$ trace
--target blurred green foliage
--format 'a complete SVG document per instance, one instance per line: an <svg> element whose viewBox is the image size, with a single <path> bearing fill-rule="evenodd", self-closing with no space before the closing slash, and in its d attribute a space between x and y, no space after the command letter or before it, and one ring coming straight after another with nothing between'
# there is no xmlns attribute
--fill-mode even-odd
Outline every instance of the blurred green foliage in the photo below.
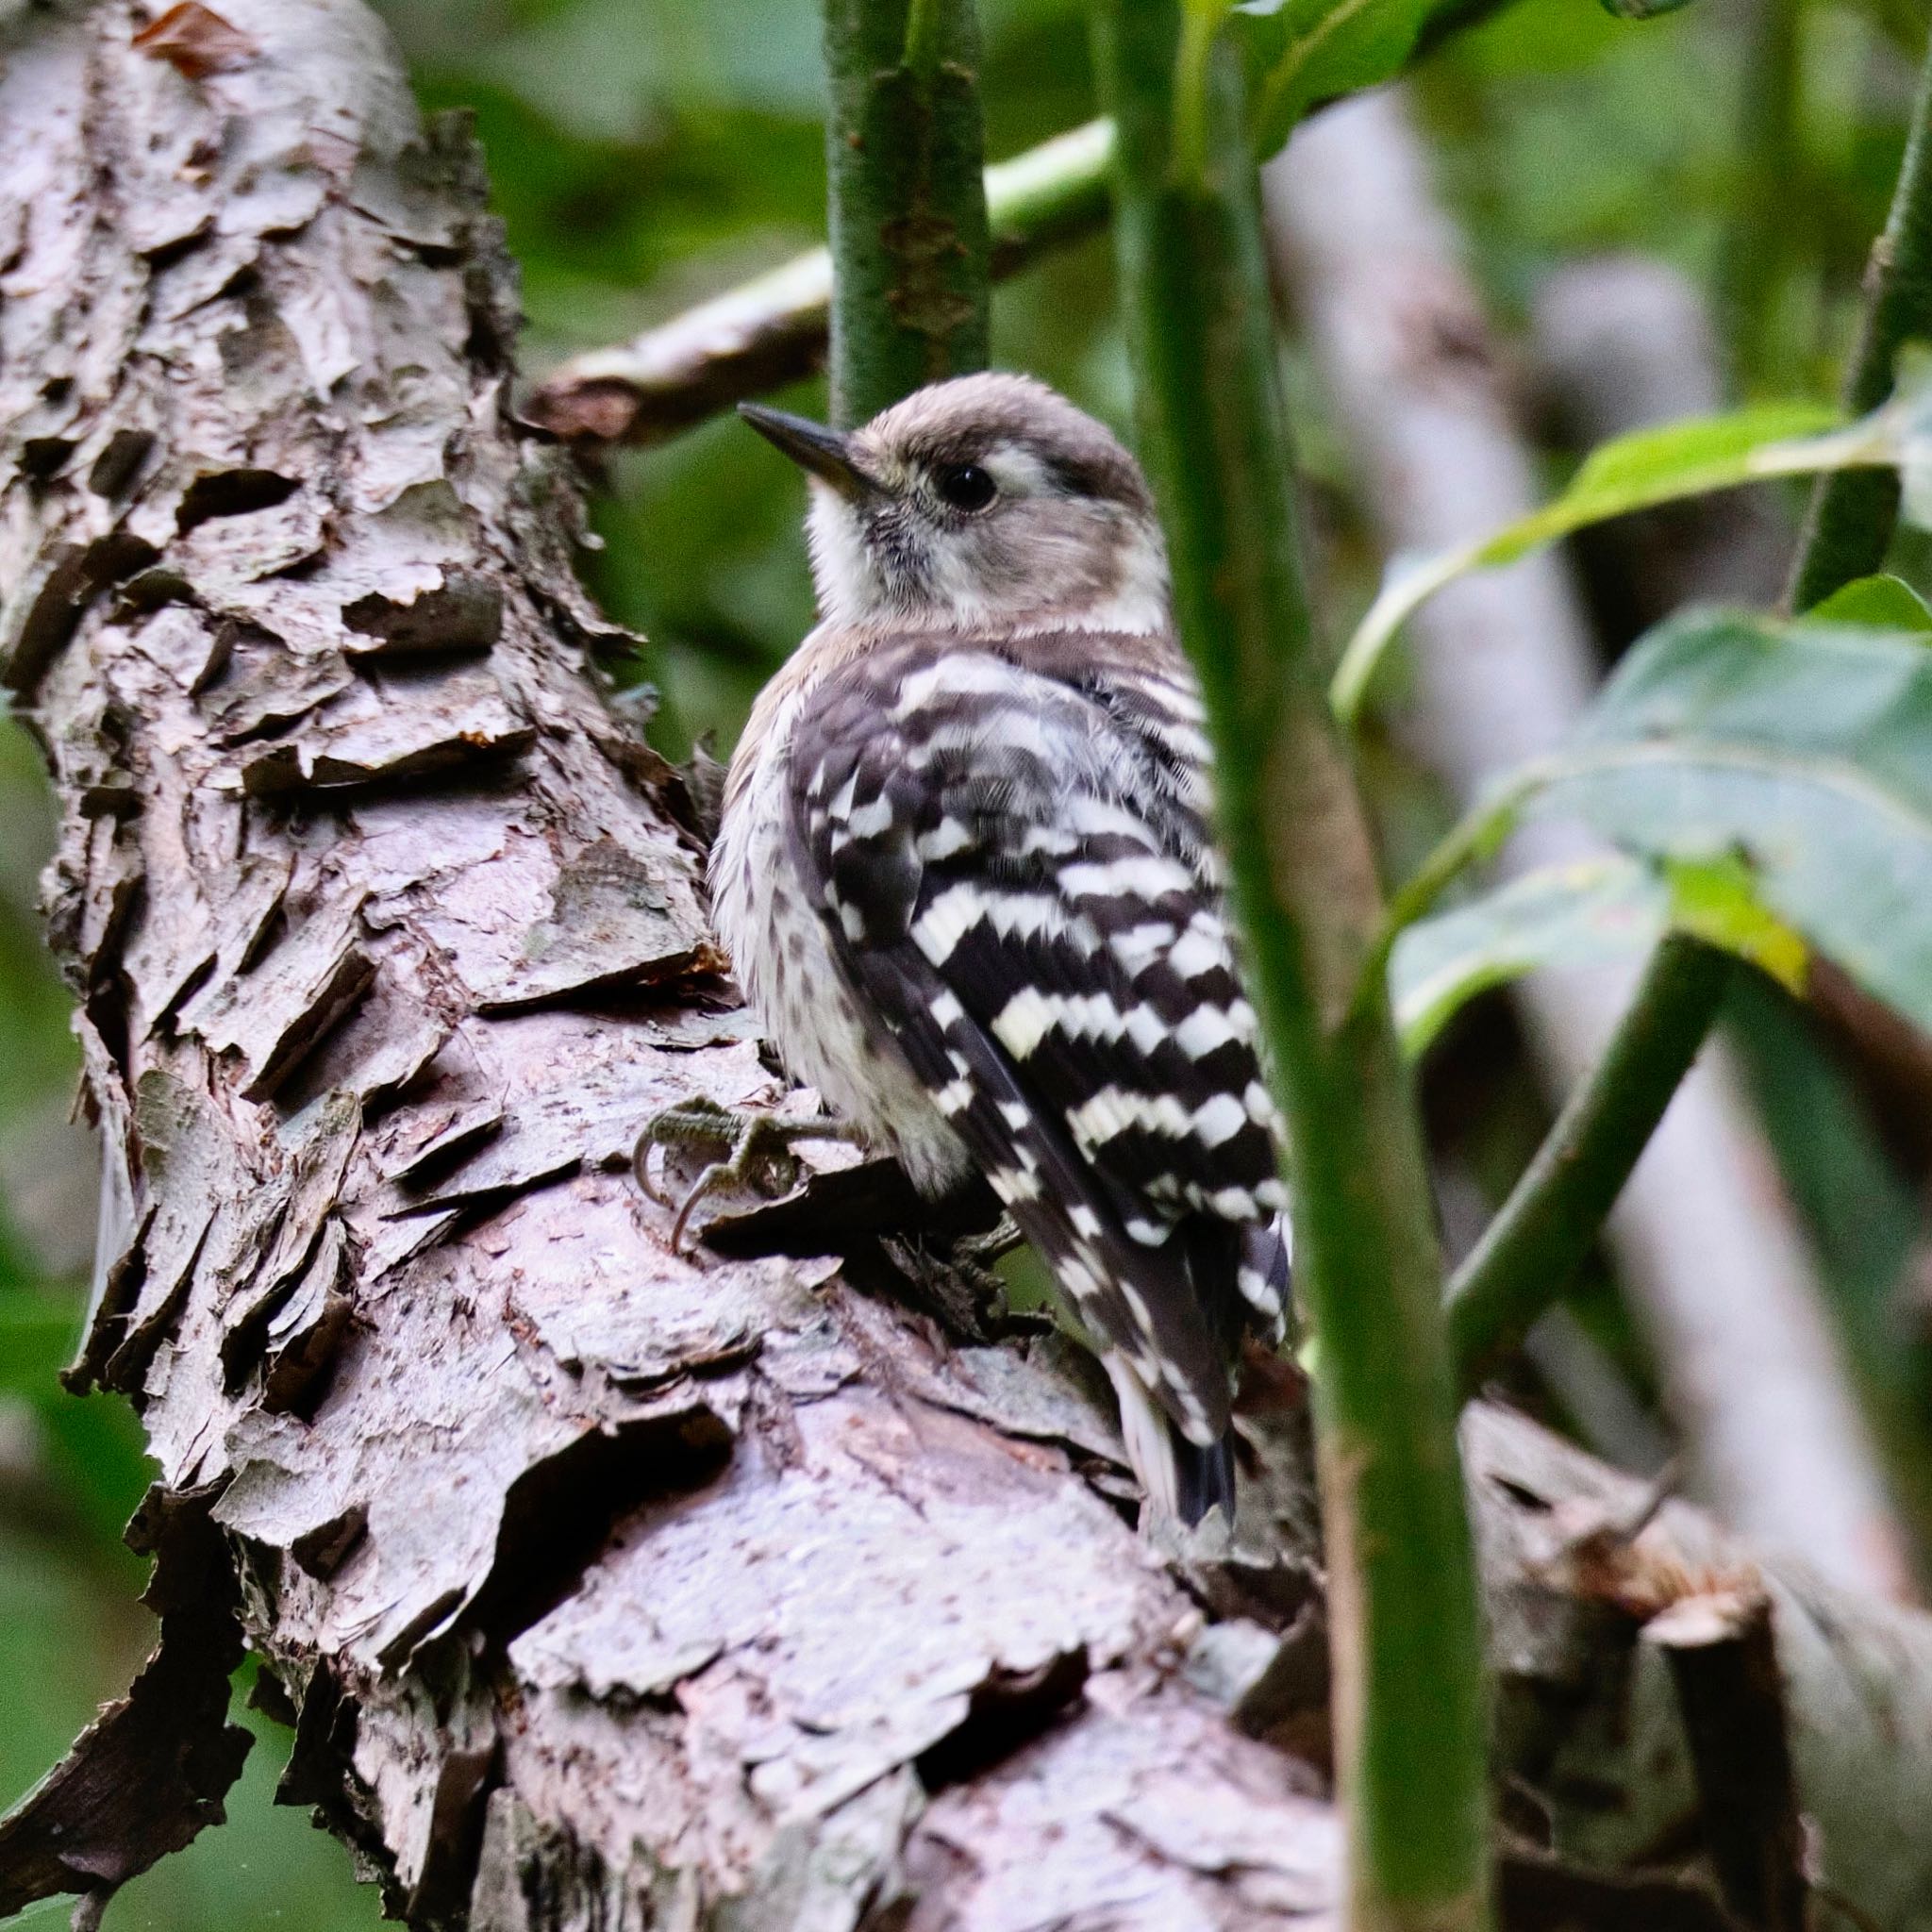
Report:
<svg viewBox="0 0 1932 1932"><path fill-rule="evenodd" d="M1927 24L1925 0L1803 6L1797 102L1768 237L1740 133L1756 0L1709 0L1644 25L1617 22L1592 0L1520 0L1433 58L1418 92L1479 272L1506 323L1521 318L1543 272L1580 252L1627 248L1669 257L1717 291L1738 238L1772 250L1774 327L1753 331L1740 393L1828 394L1851 326L1864 250L1882 219ZM526 367L620 338L821 239L823 192L817 6L805 0L381 0L426 107L474 109L530 312ZM66 1398L54 1379L78 1334L92 1213L87 1141L62 1130L76 1072L64 992L41 946L31 901L52 833L34 751L18 724L0 722L0 1804L25 1789L140 1661L153 1631L118 1530L146 1479L136 1425L123 1404ZM606 606L646 637L635 672L663 694L653 737L674 758L705 731L728 747L754 691L811 621L796 476L765 446L729 421L612 465L594 514L605 545L588 566ZM376 1922L374 1894L352 1885L346 1855L269 1797L282 1741L265 1725L227 1827L131 1886L108 1911L109 1932L236 1932L278 1923L319 1932ZM1918 1217L1840 1071L1817 1059L1773 1111L1778 1140L1867 1357L1899 1333L1896 1271ZM995 294L995 359L1037 372L1117 425L1128 421L1126 368L1113 318L1110 255L1102 239L1066 252ZM1007 156L1093 112L1083 0L983 0L990 155ZM1316 506L1331 635L1367 603L1374 559L1346 490L1347 464L1293 347L1287 371ZM1465 1144L1527 1145L1520 1080L1461 1094L1455 1131ZM1425 787L1379 746L1370 761L1403 844L1432 837ZM1598 1279L1584 1306L1641 1393L1648 1380ZM811 384L788 403L819 408ZM1803 1030L1782 1008L1767 1024Z"/></svg>

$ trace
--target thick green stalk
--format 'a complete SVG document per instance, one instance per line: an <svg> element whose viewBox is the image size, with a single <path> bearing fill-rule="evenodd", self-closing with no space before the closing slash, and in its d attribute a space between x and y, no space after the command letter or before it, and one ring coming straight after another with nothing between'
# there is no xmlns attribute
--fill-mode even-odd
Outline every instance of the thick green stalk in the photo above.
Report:
<svg viewBox="0 0 1932 1932"><path fill-rule="evenodd" d="M1461 1391L1473 1394L1497 1357L1512 1347L1562 1292L1591 1251L1599 1230L1706 1039L1729 974L1729 958L1693 940L1674 936L1657 947L1624 1020L1591 1075L1574 1091L1524 1174L1450 1284L1447 1304L1450 1351Z"/></svg>
<svg viewBox="0 0 1932 1932"><path fill-rule="evenodd" d="M832 106L826 125L830 249L835 278L830 324L832 415L841 425L856 425L924 383L985 367L988 356L990 242L983 177L983 130L977 85L978 35L973 0L825 0L825 48Z"/></svg>
<svg viewBox="0 0 1932 1932"><path fill-rule="evenodd" d="M1174 143L1179 10L1172 0L1099 0L1096 63L1120 145L1116 233L1146 459L1171 545L1177 621L1204 684L1234 897L1248 939L1251 984L1270 1043L1293 1146L1297 1275L1320 1333L1319 1429L1334 1635L1338 1754L1352 1831L1353 1924L1359 1928L1474 1928L1486 1923L1485 1732L1476 1599L1441 1317L1441 1278L1421 1134L1385 997L1353 1000L1382 916L1367 819L1315 663L1258 225L1255 164L1241 124L1241 92L1231 47L1218 42L1188 111L1202 137L1179 172Z"/></svg>
<svg viewBox="0 0 1932 1932"><path fill-rule="evenodd" d="M1566 1107L1550 1138L1451 1291L1457 1362L1467 1379L1514 1330L1519 1332L1560 1293L1569 1273L1547 1266L1546 1245L1564 1193L1591 1216L1562 1249L1593 1237L1661 1114L1670 1091L1662 1076L1677 1061L1687 1073L1715 1016L1731 965L1720 957L1698 959L1699 941L1666 941L1584 1092ZM1908 142L1886 229L1873 247L1860 341L1843 390L1848 411L1862 414L1877 407L1890 391L1895 352L1909 339L1932 335L1932 50L1928 50ZM1791 608L1805 610L1883 562L1900 503L1895 471L1845 470L1824 477L1815 493L1787 600ZM1594 1177L1588 1195L1577 1192L1578 1171Z"/></svg>
<svg viewBox="0 0 1932 1932"><path fill-rule="evenodd" d="M1791 189L1796 175L1802 0L1756 0L1745 30L1736 204L1725 246L1721 292L1734 371L1745 394L1777 381L1772 358L1778 347L1777 310L1791 253L1792 221Z"/></svg>
<svg viewBox="0 0 1932 1932"><path fill-rule="evenodd" d="M1857 415L1875 408L1891 391L1896 354L1905 341L1932 334L1932 51L1928 51L1919 84L1907 142L1886 227L1873 245L1866 274L1866 298L1861 328L1843 390L1847 409ZM1789 600L1795 610L1808 609L1845 583L1881 568L1897 516L1900 485L1892 470L1866 470L1825 476L1815 487Z"/></svg>

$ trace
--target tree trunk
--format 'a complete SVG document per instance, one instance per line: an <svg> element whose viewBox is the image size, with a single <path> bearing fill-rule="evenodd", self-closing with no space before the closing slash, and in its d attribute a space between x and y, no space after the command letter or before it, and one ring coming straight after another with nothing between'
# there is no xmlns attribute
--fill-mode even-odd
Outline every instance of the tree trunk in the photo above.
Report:
<svg viewBox="0 0 1932 1932"><path fill-rule="evenodd" d="M775 1103L782 1093L718 973L677 777L607 712L590 672L598 647L625 642L587 608L570 575L577 497L555 447L518 435L506 408L516 297L462 125L420 126L386 38L358 0L228 0L144 38L128 6L20 17L0 98L0 178L7 180L5 675L45 743L66 812L48 914L70 972L122 1229L74 1375L139 1405L170 1509L211 1516L233 1563L242 1627L298 1716L288 1795L314 1803L370 1857L398 1910L492 1926L680 1921L843 1925L917 1895L926 1923L1007 1889L1140 1900L1147 1923L1232 1923L1328 1896L1335 1858L1329 1812L1179 1671L1202 1612L1085 1473L1114 1476L1113 1424L1058 1345L968 1347L829 1259L679 1257L626 1168L640 1124L671 1100ZM1293 1606L1307 1594L1305 1535L1257 1586Z"/></svg>
<svg viewBox="0 0 1932 1932"><path fill-rule="evenodd" d="M358 0L191 0L154 22L107 1L14 16L0 89L3 675L47 747L65 823L47 889L107 1157L104 1264L75 1381L132 1397L160 1474L136 1532L157 1557L158 1658L0 1830L0 1915L64 1888L93 1916L114 1886L215 1817L240 1757L225 1682L243 1642L297 1740L282 1796L318 1807L413 1924L525 1928L1257 1928L1331 1921L1341 1840L1324 1793L1325 1665L1298 1388L1250 1404L1252 1463L1237 1546L1155 1554L1127 1524L1115 1427L1082 1357L1044 1332L993 1337L942 1267L848 1229L867 1171L815 1172L801 1204L732 1216L729 1246L683 1258L626 1169L639 1124L675 1099L785 1105L706 937L691 800L597 695L595 654L624 641L586 606L569 572L577 498L553 445L519 434L505 407L515 299L461 125L419 125L387 42ZM1615 1478L1508 1419L1478 1415L1468 1439L1505 1688L1503 1740L1531 1779L1590 1766L1640 1784L1624 1821L1682 1811L1687 1748L1651 1701L1667 1774L1640 1779L1598 1740L1636 1684L1638 1615L1548 1527L1619 1503ZM1779 1657L1799 1698L1798 1778L1838 1888L1924 1899L1932 1624L1773 1583ZM1594 1896L1573 1873L1527 1856L1506 1874L1507 1899ZM1595 1857L1628 1863L1634 1831L1572 1835ZM1709 1535L1684 1510L1651 1536Z"/></svg>

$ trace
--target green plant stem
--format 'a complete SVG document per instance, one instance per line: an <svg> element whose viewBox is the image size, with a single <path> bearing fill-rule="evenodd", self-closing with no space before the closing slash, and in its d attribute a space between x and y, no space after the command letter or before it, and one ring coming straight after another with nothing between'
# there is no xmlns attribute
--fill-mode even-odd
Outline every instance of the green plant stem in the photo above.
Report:
<svg viewBox="0 0 1932 1932"><path fill-rule="evenodd" d="M1570 1239L1588 1246L1650 1135L1672 1090L1660 1077L1674 1058L1687 1073L1712 1022L1733 967L1722 955L1700 960L1701 941L1666 940L1591 1080L1562 1114L1539 1155L1451 1291L1457 1361L1466 1378L1501 1345L1505 1325L1519 1332L1560 1293L1568 1273L1550 1268L1542 1257L1559 1209L1542 1197L1569 1191L1592 1215ZM1864 415L1890 393L1896 350L1912 337L1932 334L1932 54L1928 49L1910 134L1887 226L1874 247L1861 337L1844 391L1847 408ZM1900 490L1894 472L1853 468L1824 477L1815 494L1787 602L1805 610L1881 564L1896 520ZM1576 1170L1602 1177L1586 1195L1576 1195ZM1481 1277L1473 1287L1467 1277L1480 1264Z"/></svg>
<svg viewBox="0 0 1932 1932"><path fill-rule="evenodd" d="M1477 1607L1441 1315L1441 1278L1422 1137L1386 997L1353 998L1382 918L1368 823L1315 663L1257 217L1255 164L1241 122L1240 76L1224 39L1206 64L1199 172L1174 169L1174 85L1181 18L1174 0L1100 0L1096 66L1120 140L1116 237L1146 459L1170 541L1177 621L1204 684L1234 901L1247 934L1251 977L1292 1141L1298 1279L1321 1335L1318 1423L1335 1662L1338 1757L1352 1834L1352 1924L1383 1932L1461 1932L1487 1921L1486 1752Z"/></svg>
<svg viewBox="0 0 1932 1932"><path fill-rule="evenodd" d="M853 425L925 383L985 367L989 351L990 237L983 180L984 142L977 81L978 34L972 0L825 0L825 51L831 99L826 136L833 292L830 325L832 414L839 425Z"/></svg>
<svg viewBox="0 0 1932 1932"><path fill-rule="evenodd" d="M904 66L916 76L926 79L937 72L943 57L944 14L947 10L947 0L908 0L903 55Z"/></svg>
<svg viewBox="0 0 1932 1932"><path fill-rule="evenodd" d="M1695 940L1672 936L1658 944L1624 1020L1594 1071L1574 1092L1514 1190L1450 1283L1446 1301L1450 1351L1460 1390L1471 1395L1500 1355L1513 1347L1572 1280L1707 1037L1729 975L1730 958Z"/></svg>
<svg viewBox="0 0 1932 1932"><path fill-rule="evenodd" d="M1891 391L1896 353L1907 341L1932 333L1932 50L1928 52L1920 78L1905 156L1886 225L1870 251L1862 324L1843 391L1847 408L1861 415L1877 407ZM1807 610L1844 584L1881 568L1896 520L1901 490L1895 471L1851 471L1823 478L1814 490L1790 592L1790 608Z"/></svg>
<svg viewBox="0 0 1932 1932"><path fill-rule="evenodd" d="M744 400L812 375L824 360L833 273L829 252L820 248L720 293L623 345L593 350L571 358L536 387L524 406L528 419L586 449L613 443L656 444ZM991 271L995 280L1018 273L1045 253L1086 238L1106 225L1113 137L1112 122L1103 118L1078 126L985 170L985 192L991 230ZM1456 33L1471 28L1501 10L1510 0L1435 0L1412 50L1411 64ZM928 59L946 0L926 0L922 19L908 21L908 63Z"/></svg>
<svg viewBox="0 0 1932 1932"><path fill-rule="evenodd" d="M1737 170L1739 188L1722 265L1722 303L1734 369L1746 394L1781 373L1772 365L1778 345L1776 310L1791 252L1798 145L1796 129L1803 0L1754 0L1745 32Z"/></svg>

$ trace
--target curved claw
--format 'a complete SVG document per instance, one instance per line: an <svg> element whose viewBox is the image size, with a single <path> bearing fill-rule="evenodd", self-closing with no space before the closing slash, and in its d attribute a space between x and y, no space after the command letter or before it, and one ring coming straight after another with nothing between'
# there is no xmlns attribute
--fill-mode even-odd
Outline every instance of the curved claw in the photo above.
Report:
<svg viewBox="0 0 1932 1932"><path fill-rule="evenodd" d="M846 1140L854 1137L849 1124L833 1120L776 1120L768 1114L738 1113L698 1095L666 1108L644 1124L633 1147L632 1171L641 1191L656 1204L670 1208L675 1204L652 1174L650 1157L654 1147L692 1146L718 1150L718 1155L702 1169L676 1208L670 1233L672 1252L682 1256L691 1217L698 1203L721 1187L739 1182L769 1199L778 1199L797 1186L800 1164L792 1144L802 1140Z"/></svg>
<svg viewBox="0 0 1932 1932"><path fill-rule="evenodd" d="M661 1207L673 1208L673 1198L658 1187L651 1172L650 1156L655 1147L709 1145L718 1149L723 1160L728 1162L743 1134L747 1116L739 1116L705 1096L695 1096L662 1109L644 1123L634 1144L631 1170L642 1193ZM687 1212L692 1202L688 1197L684 1206Z"/></svg>
<svg viewBox="0 0 1932 1932"><path fill-rule="evenodd" d="M675 1214L669 1237L672 1253L681 1257L686 1254L685 1238L692 1211L704 1197L732 1178L730 1161L712 1162L702 1170Z"/></svg>

